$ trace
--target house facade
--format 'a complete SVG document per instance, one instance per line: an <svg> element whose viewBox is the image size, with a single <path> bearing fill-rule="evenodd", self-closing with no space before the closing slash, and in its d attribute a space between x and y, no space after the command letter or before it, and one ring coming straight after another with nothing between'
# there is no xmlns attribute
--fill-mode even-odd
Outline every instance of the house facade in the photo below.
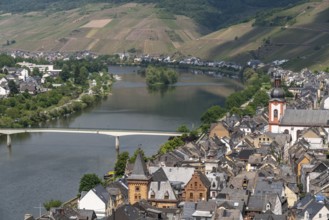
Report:
<svg viewBox="0 0 329 220"><path fill-rule="evenodd" d="M195 202L202 201L207 201L209 198L210 188L211 184L207 177L202 173L199 171L195 171L190 180L186 185L184 188L184 193L183 197L185 201Z"/></svg>
<svg viewBox="0 0 329 220"><path fill-rule="evenodd" d="M85 194L82 194L79 200L78 201L78 208L81 209L94 210L97 216L97 218L102 218L107 216L110 212L109 207L108 209L109 196L108 192L106 190L102 185L99 185L94 188L90 190Z"/></svg>

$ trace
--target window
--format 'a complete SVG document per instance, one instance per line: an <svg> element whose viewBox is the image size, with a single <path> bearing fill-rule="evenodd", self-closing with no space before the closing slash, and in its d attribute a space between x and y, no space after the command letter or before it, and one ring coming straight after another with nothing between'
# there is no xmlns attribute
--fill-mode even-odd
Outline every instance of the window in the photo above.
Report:
<svg viewBox="0 0 329 220"><path fill-rule="evenodd" d="M151 194L150 196L152 200L153 199L155 198L155 193L152 189Z"/></svg>
<svg viewBox="0 0 329 220"><path fill-rule="evenodd" d="M198 184L197 183L196 181L194 185L196 188Z"/></svg>
<svg viewBox="0 0 329 220"><path fill-rule="evenodd" d="M167 190L164 196L164 199L168 200L169 198L169 194Z"/></svg>
<svg viewBox="0 0 329 220"><path fill-rule="evenodd" d="M273 113L274 117L274 118L278 118L278 110L276 108Z"/></svg>
<svg viewBox="0 0 329 220"><path fill-rule="evenodd" d="M199 193L199 199L202 200L203 198L203 193Z"/></svg>
<svg viewBox="0 0 329 220"><path fill-rule="evenodd" d="M138 192L140 191L140 187L139 186L135 186L135 191Z"/></svg>
<svg viewBox="0 0 329 220"><path fill-rule="evenodd" d="M193 193L190 193L190 199L193 199Z"/></svg>
<svg viewBox="0 0 329 220"><path fill-rule="evenodd" d="M266 206L266 211L270 210L271 207L269 203L267 203Z"/></svg>
<svg viewBox="0 0 329 220"><path fill-rule="evenodd" d="M320 212L319 217L320 218L322 218L322 214Z"/></svg>
<svg viewBox="0 0 329 220"><path fill-rule="evenodd" d="M212 192L212 197L215 198L216 197L216 193L214 192Z"/></svg>

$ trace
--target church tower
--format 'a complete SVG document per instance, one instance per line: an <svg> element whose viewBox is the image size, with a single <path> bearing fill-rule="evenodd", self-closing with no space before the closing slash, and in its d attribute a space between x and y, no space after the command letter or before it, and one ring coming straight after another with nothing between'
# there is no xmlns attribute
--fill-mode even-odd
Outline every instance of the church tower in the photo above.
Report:
<svg viewBox="0 0 329 220"><path fill-rule="evenodd" d="M279 125L280 121L284 114L286 107L286 103L285 99L284 90L280 87L281 85L281 74L277 73L274 76L274 87L271 92L271 97L269 103L269 131L273 133L279 133Z"/></svg>
<svg viewBox="0 0 329 220"><path fill-rule="evenodd" d="M142 199L147 200L148 198L148 193L149 185L151 177L148 171L144 160L140 152L138 154L135 161L133 170L131 174L127 179L128 185L128 194L129 204L133 204L141 200Z"/></svg>

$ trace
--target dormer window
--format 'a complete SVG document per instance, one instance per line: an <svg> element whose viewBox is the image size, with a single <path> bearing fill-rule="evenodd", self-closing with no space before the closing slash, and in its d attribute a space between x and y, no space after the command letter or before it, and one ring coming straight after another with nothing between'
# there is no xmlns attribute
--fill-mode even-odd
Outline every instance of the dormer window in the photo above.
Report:
<svg viewBox="0 0 329 220"><path fill-rule="evenodd" d="M273 112L273 114L274 118L278 118L278 110L276 108Z"/></svg>
<svg viewBox="0 0 329 220"><path fill-rule="evenodd" d="M169 192L167 190L164 195L164 199L168 200L169 198Z"/></svg>
<svg viewBox="0 0 329 220"><path fill-rule="evenodd" d="M244 178L242 186L244 190L247 189L248 183L248 179L246 178Z"/></svg>
<svg viewBox="0 0 329 220"><path fill-rule="evenodd" d="M305 216L305 220L309 220L310 219L309 216L309 212L307 211L306 210L304 216L305 214L304 218Z"/></svg>
<svg viewBox="0 0 329 220"><path fill-rule="evenodd" d="M270 210L271 208L271 207L270 203L267 203L266 206L266 211Z"/></svg>
<svg viewBox="0 0 329 220"><path fill-rule="evenodd" d="M155 192L152 190L150 195L151 199L154 199L155 197Z"/></svg>

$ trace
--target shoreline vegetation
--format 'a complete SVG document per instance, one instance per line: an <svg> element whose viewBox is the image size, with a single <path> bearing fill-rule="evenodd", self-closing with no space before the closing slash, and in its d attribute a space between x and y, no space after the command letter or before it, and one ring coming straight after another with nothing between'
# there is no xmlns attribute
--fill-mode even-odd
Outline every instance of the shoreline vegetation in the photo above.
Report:
<svg viewBox="0 0 329 220"><path fill-rule="evenodd" d="M35 95L31 94L27 91L19 94L18 86L13 80L9 81L13 85L9 97L0 99L0 128L15 128L38 127L44 122L67 116L75 112L78 112L85 108L94 104L111 93L111 85L114 79L107 72L107 65L103 57L92 61L88 60L56 61L54 65L62 70L57 77L47 77L46 82L42 85L44 92L40 92ZM3 58L11 61L12 65L6 66L14 66L17 61L7 55ZM28 74L33 77L38 77L33 71Z"/></svg>
<svg viewBox="0 0 329 220"><path fill-rule="evenodd" d="M130 157L127 151L120 153L114 167L114 174L110 180L112 181L123 176L127 162L131 163L139 152L142 153L144 160L153 160L158 156L174 150L188 142L197 140L201 134L208 132L211 124L216 122L227 114L237 114L241 116L248 115L252 116L256 114L256 109L266 107L268 103L269 99L267 92L270 88L270 77L262 70L258 70L256 71L250 68L243 69L243 76L245 88L228 96L225 102L225 106L223 107L216 105L211 107L204 112L201 117L201 123L200 127L194 130L190 130L186 125L182 125L176 130L184 134L180 137L175 137L169 140L161 146L156 154L148 158L145 155L142 149L138 148L134 153L132 157Z"/></svg>

